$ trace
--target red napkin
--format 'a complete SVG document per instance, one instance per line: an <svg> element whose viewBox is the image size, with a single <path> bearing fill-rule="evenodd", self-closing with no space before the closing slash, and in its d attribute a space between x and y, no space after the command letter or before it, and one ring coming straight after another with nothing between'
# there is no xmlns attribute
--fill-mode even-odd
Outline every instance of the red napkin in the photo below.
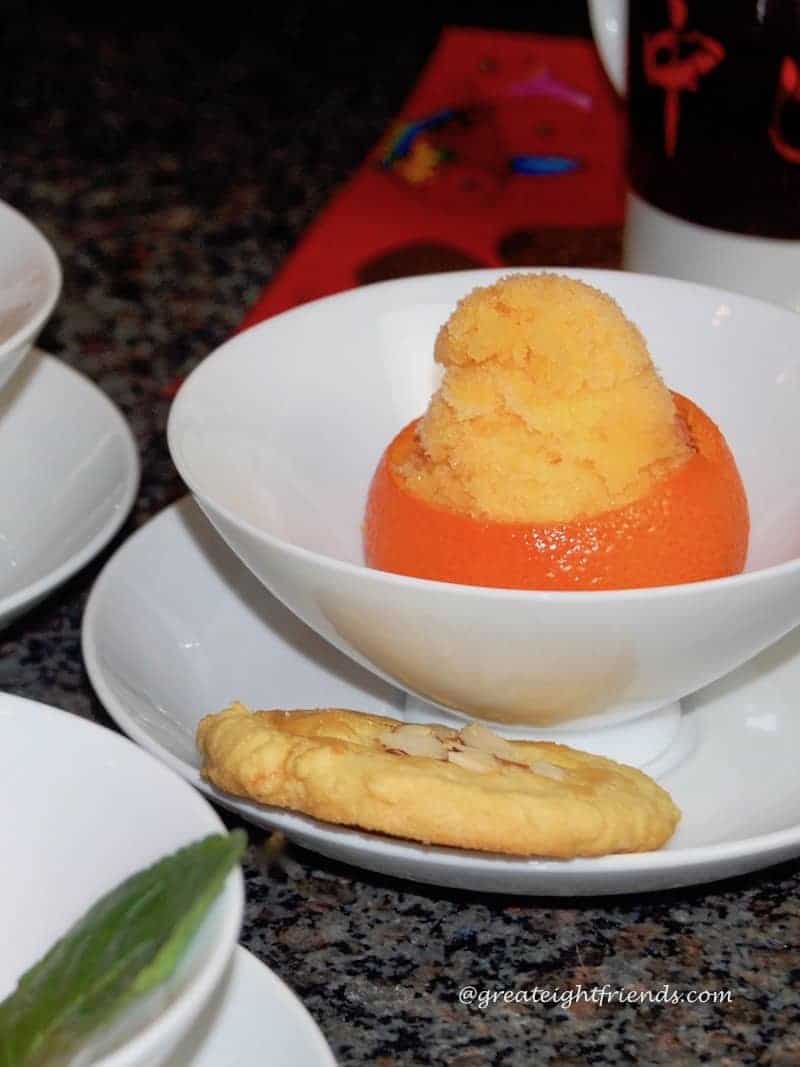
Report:
<svg viewBox="0 0 800 1067"><path fill-rule="evenodd" d="M446 29L402 111L370 155L310 227L284 265L245 318L244 327L298 304L354 286L393 277L462 268L511 265L615 265L616 241L623 214L622 111L588 41L469 29Z"/></svg>

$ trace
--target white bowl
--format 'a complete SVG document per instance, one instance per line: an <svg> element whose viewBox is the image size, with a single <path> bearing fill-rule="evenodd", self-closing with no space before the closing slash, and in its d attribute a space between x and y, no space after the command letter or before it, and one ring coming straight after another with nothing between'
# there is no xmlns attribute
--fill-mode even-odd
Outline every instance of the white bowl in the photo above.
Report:
<svg viewBox="0 0 800 1067"><path fill-rule="evenodd" d="M129 875L196 839L225 830L220 818L199 794L160 762L121 736L69 713L9 695L0 695L0 807L14 816L0 822L0 850L3 856L3 876L0 880L0 912L14 920L5 923L0 958L0 1001L12 992L19 978L97 899ZM142 1005L135 1006L113 1027L113 1041L99 1042L100 1058L89 1061L105 1067L156 1067L164 1062L214 993L237 943L243 912L243 878L240 870L233 871L172 979Z"/></svg>
<svg viewBox="0 0 800 1067"><path fill-rule="evenodd" d="M42 234L21 214L0 200L0 388L17 368L31 347L55 305L61 289L62 279L60 266L54 250Z"/></svg>
<svg viewBox="0 0 800 1067"><path fill-rule="evenodd" d="M234 337L190 374L173 404L168 429L170 450L178 469L218 531L264 584L300 617L341 650L393 683L440 707L501 723L550 728L580 719L585 727L618 724L675 701L725 674L800 623L800 316L766 303L683 282L617 272L563 271L610 292L642 330L669 386L695 399L722 428L738 461L753 516L747 572L737 577L670 587L608 592L541 593L446 584L384 573L362 564L361 524L368 486L382 451L398 429L424 410L436 382L433 339L460 296L509 272L481 271L412 278L355 290L294 309Z"/></svg>

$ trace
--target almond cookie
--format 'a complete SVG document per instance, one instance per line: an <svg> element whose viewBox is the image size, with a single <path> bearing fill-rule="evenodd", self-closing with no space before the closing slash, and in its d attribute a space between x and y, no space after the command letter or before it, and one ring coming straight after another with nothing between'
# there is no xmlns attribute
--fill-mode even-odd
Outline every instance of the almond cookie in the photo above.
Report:
<svg viewBox="0 0 800 1067"><path fill-rule="evenodd" d="M506 741L478 722L457 731L441 724L418 725L344 709L250 711L238 702L226 709L201 719L196 735L205 778L220 790L266 804L301 812L322 820L432 844L528 856L567 858L656 849L668 841L681 815L668 794L642 772L604 758L547 742Z"/></svg>

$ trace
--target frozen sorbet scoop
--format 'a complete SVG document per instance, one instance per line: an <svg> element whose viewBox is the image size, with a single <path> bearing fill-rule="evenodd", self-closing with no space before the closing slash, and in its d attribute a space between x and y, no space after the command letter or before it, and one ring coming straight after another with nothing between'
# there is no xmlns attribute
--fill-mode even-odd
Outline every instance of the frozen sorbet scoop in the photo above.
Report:
<svg viewBox="0 0 800 1067"><path fill-rule="evenodd" d="M439 333L434 356L444 368L444 379L416 430L415 447L397 473L414 493L438 505L477 517L509 522L553 522L598 514L640 498L663 476L687 461L693 451L671 395L653 365L643 337L611 297L582 282L551 274L510 276L489 287L477 289L463 299Z"/></svg>

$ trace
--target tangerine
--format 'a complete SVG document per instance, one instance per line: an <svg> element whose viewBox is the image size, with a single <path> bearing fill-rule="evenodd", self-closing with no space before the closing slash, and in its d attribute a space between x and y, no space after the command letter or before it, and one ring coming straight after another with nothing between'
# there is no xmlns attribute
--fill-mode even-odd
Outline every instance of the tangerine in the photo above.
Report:
<svg viewBox="0 0 800 1067"><path fill-rule="evenodd" d="M690 457L637 500L615 509L567 521L533 524L479 518L428 502L409 489L396 473L415 447L416 420L404 428L389 445L379 463L369 491L364 528L365 562L378 569L438 581L494 587L551 591L620 589L671 585L738 574L744 567L749 535L749 514L745 491L731 451L716 424L688 398L674 392L676 408L684 422L694 449Z"/></svg>

